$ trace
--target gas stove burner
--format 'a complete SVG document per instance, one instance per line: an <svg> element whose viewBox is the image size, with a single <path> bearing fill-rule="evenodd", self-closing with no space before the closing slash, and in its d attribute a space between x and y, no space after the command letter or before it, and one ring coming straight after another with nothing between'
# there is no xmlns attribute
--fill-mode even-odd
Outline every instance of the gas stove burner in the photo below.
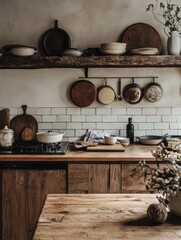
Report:
<svg viewBox="0 0 181 240"><path fill-rule="evenodd" d="M13 146L9 148L0 148L0 154L10 153L13 154L65 154L67 150L69 143L69 142L64 141L57 143L50 143L48 144L40 143L36 141L25 142L19 141L15 141L17 142L14 142Z"/></svg>

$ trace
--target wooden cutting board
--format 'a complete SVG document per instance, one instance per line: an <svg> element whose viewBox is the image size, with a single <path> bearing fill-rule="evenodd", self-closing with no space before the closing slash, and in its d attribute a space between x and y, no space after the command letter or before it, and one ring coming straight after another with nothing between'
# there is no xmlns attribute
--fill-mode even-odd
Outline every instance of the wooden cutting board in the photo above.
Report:
<svg viewBox="0 0 181 240"><path fill-rule="evenodd" d="M134 49L148 47L158 48L158 54L162 53L161 52L162 45L161 43L161 39L159 34L156 30L156 29L149 25L144 23L137 23L132 25L131 25L122 32L118 40L118 42L128 43L126 47L128 54L131 49Z"/></svg>
<svg viewBox="0 0 181 240"><path fill-rule="evenodd" d="M120 144L109 145L103 144L99 144L96 146L89 146L87 147L87 151L115 151L124 152L125 150L125 148Z"/></svg>
<svg viewBox="0 0 181 240"><path fill-rule="evenodd" d="M27 108L27 105L23 105L22 107L23 111L23 114L18 115L13 118L10 122L10 128L14 130L14 136L15 140L23 140L25 141L36 140L36 134L38 131L38 124L36 120L32 115L28 115L26 112Z"/></svg>
<svg viewBox="0 0 181 240"><path fill-rule="evenodd" d="M0 111L0 129L3 129L6 125L9 129L10 125L10 119L9 114L10 116L10 110L7 108L6 108Z"/></svg>

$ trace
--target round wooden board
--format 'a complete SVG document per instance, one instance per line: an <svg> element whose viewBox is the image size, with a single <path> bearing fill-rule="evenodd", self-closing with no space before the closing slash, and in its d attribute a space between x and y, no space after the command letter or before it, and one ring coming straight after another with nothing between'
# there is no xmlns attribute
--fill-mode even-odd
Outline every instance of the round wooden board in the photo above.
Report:
<svg viewBox="0 0 181 240"><path fill-rule="evenodd" d="M128 43L126 48L128 53L132 49L149 47L158 48L158 54L162 53L161 52L162 47L161 40L159 33L156 30L156 29L149 25L144 23L138 23L131 25L122 32L118 40L118 42Z"/></svg>
<svg viewBox="0 0 181 240"><path fill-rule="evenodd" d="M96 98L96 89L94 85L94 84L89 81L85 80L78 80L80 81L76 81L72 86L70 92L70 96L74 104L80 107L86 107L92 104Z"/></svg>

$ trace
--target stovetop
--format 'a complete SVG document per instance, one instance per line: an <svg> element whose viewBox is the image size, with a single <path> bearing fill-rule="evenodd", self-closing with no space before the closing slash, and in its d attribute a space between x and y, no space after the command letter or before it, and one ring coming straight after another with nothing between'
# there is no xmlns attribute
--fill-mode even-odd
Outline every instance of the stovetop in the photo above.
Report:
<svg viewBox="0 0 181 240"><path fill-rule="evenodd" d="M48 144L40 143L36 141L25 142L19 141L15 141L17 142L14 142L12 147L5 148L1 147L0 148L0 154L65 154L68 148L69 142L65 141L62 141L58 143L50 143Z"/></svg>

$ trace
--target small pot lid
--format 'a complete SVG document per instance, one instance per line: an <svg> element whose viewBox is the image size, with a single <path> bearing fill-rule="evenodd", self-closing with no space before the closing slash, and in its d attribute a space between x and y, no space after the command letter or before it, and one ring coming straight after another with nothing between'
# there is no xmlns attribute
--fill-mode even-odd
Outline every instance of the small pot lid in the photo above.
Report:
<svg viewBox="0 0 181 240"><path fill-rule="evenodd" d="M11 129L9 129L6 125L3 130L2 128L0 131L0 133L4 133L2 134L7 133L11 133L15 132Z"/></svg>
<svg viewBox="0 0 181 240"><path fill-rule="evenodd" d="M37 133L37 135L46 136L55 136L64 135L64 133L60 133L49 131L47 132L41 132Z"/></svg>

